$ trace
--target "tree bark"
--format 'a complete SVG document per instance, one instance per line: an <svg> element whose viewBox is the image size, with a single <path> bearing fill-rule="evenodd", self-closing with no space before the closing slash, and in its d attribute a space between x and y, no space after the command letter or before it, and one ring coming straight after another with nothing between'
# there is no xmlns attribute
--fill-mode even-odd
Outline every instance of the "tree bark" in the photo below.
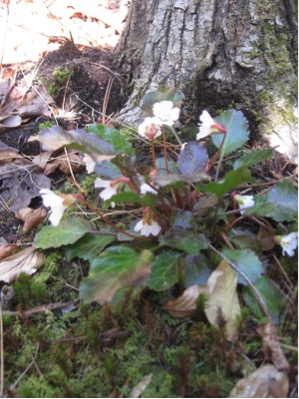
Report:
<svg viewBox="0 0 299 399"><path fill-rule="evenodd" d="M297 96L297 54L297 26L294 0L132 0L125 28L116 51L116 58L125 78L128 101L120 116L128 123L135 124L140 122L142 101L146 93L154 91L163 86L176 88L184 94L182 117L184 121L194 118L193 123L197 123L198 115L204 109L208 109L214 116L217 111L232 107L242 110L249 120L253 137L261 137L257 134L263 133L263 137L268 137L271 145L279 145L278 149L294 160L297 154L296 144L297 138L296 119L294 113Z"/></svg>

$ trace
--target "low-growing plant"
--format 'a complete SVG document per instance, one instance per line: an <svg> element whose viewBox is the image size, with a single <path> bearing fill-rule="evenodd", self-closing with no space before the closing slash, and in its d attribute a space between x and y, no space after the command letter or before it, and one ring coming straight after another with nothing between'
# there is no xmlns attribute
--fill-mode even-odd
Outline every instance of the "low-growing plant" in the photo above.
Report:
<svg viewBox="0 0 299 399"><path fill-rule="evenodd" d="M178 317L188 316L196 310L198 300L204 299L207 319L217 326L225 324L227 337L232 340L236 332L236 320L240 314L236 284L242 287L243 297L247 305L258 319L267 318L277 324L286 314L286 295L266 274L265 255L281 246L283 255L293 256L297 245L297 233L292 231L297 215L297 193L290 179L258 185L250 174L250 167L273 157L273 149L245 150L235 160L230 171L223 167L226 157L240 151L249 138L248 123L242 112L231 108L213 119L206 110L200 115L200 126L194 141L182 142L181 135L177 127L182 97L171 90L164 93L150 93L144 100L144 112L148 115L138 127L139 137L147 146L150 167L138 162L132 143L116 129L97 124L91 125L86 131L80 130L67 131L56 126L45 129L35 138L48 148L56 149L64 145L83 151L88 173L96 173L95 188L100 190L100 205L94 205L81 194L56 194L49 190L41 190L44 205L52 208L49 219L52 225L44 227L36 236L34 247L41 249L64 246L69 260L78 257L90 263L89 276L82 281L80 294L84 301L110 302L121 287L142 283L155 291L164 291L178 283L185 291L178 299L165 305L164 310ZM84 217L63 215L64 210L80 201L100 220L100 229ZM120 226L106 212L109 206L112 214L129 215L127 219L122 216ZM204 140L211 140L215 150L209 157Z"/></svg>

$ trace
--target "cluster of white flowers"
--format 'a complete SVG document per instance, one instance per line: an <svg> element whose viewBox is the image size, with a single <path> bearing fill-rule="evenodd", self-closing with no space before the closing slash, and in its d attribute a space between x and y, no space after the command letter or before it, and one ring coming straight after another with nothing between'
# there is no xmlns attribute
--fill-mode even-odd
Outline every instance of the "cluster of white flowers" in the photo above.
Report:
<svg viewBox="0 0 299 399"><path fill-rule="evenodd" d="M170 101L162 101L153 105L153 117L148 117L139 125L138 130L139 135L152 140L160 136L162 134L161 125L173 126L175 122L179 119L180 109L176 107L173 107L173 103Z"/></svg>

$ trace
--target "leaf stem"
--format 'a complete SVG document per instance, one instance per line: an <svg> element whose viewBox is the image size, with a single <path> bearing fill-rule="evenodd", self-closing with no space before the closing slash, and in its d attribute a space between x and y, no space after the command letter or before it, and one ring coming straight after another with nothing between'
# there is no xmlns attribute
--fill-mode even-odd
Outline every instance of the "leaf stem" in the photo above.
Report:
<svg viewBox="0 0 299 399"><path fill-rule="evenodd" d="M226 133L223 133L223 138L220 146L210 162L206 171L206 173L210 173L209 172L214 164L219 155L220 154L224 144L226 137ZM218 163L217 169L215 177L215 181L217 181L218 177L218 176L223 158L223 156L222 154ZM218 132L217 134L219 134Z"/></svg>
<svg viewBox="0 0 299 399"><path fill-rule="evenodd" d="M84 203L85 203L87 207L91 210L101 219L113 229L118 232L126 235L135 239L145 241L151 240L151 238L149 237L145 237L139 236L132 234L117 226L112 222L102 213L85 199Z"/></svg>

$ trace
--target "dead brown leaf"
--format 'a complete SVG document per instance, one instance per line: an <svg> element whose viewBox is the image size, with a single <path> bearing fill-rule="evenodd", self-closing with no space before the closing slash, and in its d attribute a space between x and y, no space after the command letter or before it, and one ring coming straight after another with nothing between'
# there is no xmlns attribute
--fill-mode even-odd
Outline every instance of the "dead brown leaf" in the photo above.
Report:
<svg viewBox="0 0 299 399"><path fill-rule="evenodd" d="M225 320L225 327L227 338L230 342L233 340L237 332L236 318L239 316L241 311L237 293L237 275L228 263L226 259L223 259L216 269L213 272L206 283L208 302L205 309L205 313L210 323L216 326L219 325L220 318Z"/></svg>
<svg viewBox="0 0 299 399"><path fill-rule="evenodd" d="M22 272L30 275L35 273L43 264L45 258L43 254L38 252L34 248L30 247L8 257L4 260L0 262L0 281L5 281L3 282L9 283L17 278Z"/></svg>
<svg viewBox="0 0 299 399"><path fill-rule="evenodd" d="M39 167L35 165L29 160L23 157L11 150L0 151L0 206L8 208L15 213L20 209L29 205L32 198L38 196L41 188L50 188L51 184L51 180L44 175Z"/></svg>
<svg viewBox="0 0 299 399"><path fill-rule="evenodd" d="M172 301L170 301L165 305L164 305L162 309L174 317L188 317L192 315L196 312L197 302L198 298L201 293L205 293L206 289L197 285L194 285L187 288L180 297Z"/></svg>
<svg viewBox="0 0 299 399"><path fill-rule="evenodd" d="M275 245L274 237L276 234L274 229L270 229L273 231L269 231L270 228L267 228L267 229L262 226L261 225L256 238L259 243L260 243L263 250L267 251L273 249Z"/></svg>
<svg viewBox="0 0 299 399"><path fill-rule="evenodd" d="M265 355L266 359L272 361L278 370L288 372L290 367L288 362L283 352L279 341L277 335L277 331L275 326L273 323L269 323L265 325L258 326L257 329L258 334L262 337L263 341L262 347Z"/></svg>
<svg viewBox="0 0 299 399"><path fill-rule="evenodd" d="M4 259L13 252L14 252L17 247L15 245L5 244L1 244L0 247L0 260Z"/></svg>
<svg viewBox="0 0 299 399"><path fill-rule="evenodd" d="M289 380L287 375L279 371L272 365L266 365L261 367L256 371L251 374L245 378L241 379L235 386L230 393L229 398L286 398L288 393L289 385Z"/></svg>
<svg viewBox="0 0 299 399"><path fill-rule="evenodd" d="M46 176L47 176L53 173L58 169L63 173L67 175L72 173L76 173L82 170L84 164L81 156L76 150L72 149L66 149L67 155L64 149L58 149L60 150L45 152L40 154L33 159L33 163L37 165L43 169Z"/></svg>
<svg viewBox="0 0 299 399"><path fill-rule="evenodd" d="M23 231L26 233L28 233L34 228L42 221L43 221L47 214L46 210L43 208L36 209L28 208L22 208L17 212L16 217L24 222Z"/></svg>

